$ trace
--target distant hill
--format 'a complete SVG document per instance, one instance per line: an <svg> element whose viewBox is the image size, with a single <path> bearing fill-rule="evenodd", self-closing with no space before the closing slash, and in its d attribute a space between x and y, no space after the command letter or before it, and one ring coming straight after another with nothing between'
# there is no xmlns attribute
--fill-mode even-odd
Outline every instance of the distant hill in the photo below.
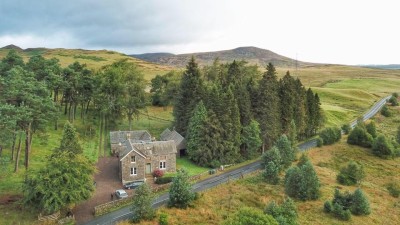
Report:
<svg viewBox="0 0 400 225"><path fill-rule="evenodd" d="M260 66L264 66L271 62L276 66L281 67L296 67L296 60L277 54L271 51L255 47L240 47L231 50L227 50L211 52L194 53L186 54L180 54L176 55L169 53L151 53L131 55L130 56L154 63L178 67L184 67L192 56L195 56L197 61L201 65L211 65L217 57L221 62L230 62L234 60L243 60L247 61L252 64L256 64ZM314 65L316 64L303 62L298 61L297 66L301 67L305 66Z"/></svg>
<svg viewBox="0 0 400 225"><path fill-rule="evenodd" d="M361 65L361 67L371 68L378 69L400 69L400 64L393 64L381 65L377 65L374 64L370 65Z"/></svg>
<svg viewBox="0 0 400 225"><path fill-rule="evenodd" d="M106 50L95 50L73 49L65 49L59 48L55 49L41 48L31 48L23 49L17 46L13 45L7 45L7 46L0 48L0 60L12 49L16 50L22 57L24 61L28 61L30 57L37 55L41 55L45 58L49 59L52 58L57 58L60 62L61 66L65 67L71 64L76 61L81 63L85 63L89 68L96 70L102 67L102 66L111 64L116 61L126 59L137 64L138 67L142 70L145 75L145 78L148 80L152 79L155 75L159 74L163 74L173 69L169 66L160 65L134 58L124 54L118 52Z"/></svg>

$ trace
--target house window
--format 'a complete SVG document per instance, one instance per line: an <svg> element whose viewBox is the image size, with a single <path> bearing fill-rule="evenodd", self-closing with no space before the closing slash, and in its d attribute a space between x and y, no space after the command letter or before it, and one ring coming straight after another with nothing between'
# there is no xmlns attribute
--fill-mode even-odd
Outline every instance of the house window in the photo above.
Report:
<svg viewBox="0 0 400 225"><path fill-rule="evenodd" d="M166 162L164 161L160 161L160 165L159 168L162 169L166 169Z"/></svg>
<svg viewBox="0 0 400 225"><path fill-rule="evenodd" d="M137 168L135 167L131 167L130 170L130 175L137 175Z"/></svg>
<svg viewBox="0 0 400 225"><path fill-rule="evenodd" d="M136 161L136 156L131 156L131 163L135 163Z"/></svg>

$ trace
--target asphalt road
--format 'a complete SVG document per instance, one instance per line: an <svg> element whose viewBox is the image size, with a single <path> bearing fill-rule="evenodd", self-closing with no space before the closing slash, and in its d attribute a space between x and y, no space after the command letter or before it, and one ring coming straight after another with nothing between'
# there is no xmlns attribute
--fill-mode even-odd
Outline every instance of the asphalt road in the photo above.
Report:
<svg viewBox="0 0 400 225"><path fill-rule="evenodd" d="M237 179L246 174L253 172L262 168L261 161L257 161L252 163L236 169L198 182L192 186L192 190L196 192L202 191L216 186L223 183L229 182L231 180ZM111 225L116 223L117 221L129 219L132 215L130 208L130 205L121 209L96 218L84 224L87 225ZM370 118L375 115L391 96L389 96L382 99L375 104L368 112L363 115L363 119L364 121ZM160 196L154 200L153 205L154 208L157 208L167 203L169 197L168 193ZM316 141L317 140L313 139L299 145L298 144L299 151L304 151L311 148L316 147ZM353 129L357 121L353 121L351 125Z"/></svg>

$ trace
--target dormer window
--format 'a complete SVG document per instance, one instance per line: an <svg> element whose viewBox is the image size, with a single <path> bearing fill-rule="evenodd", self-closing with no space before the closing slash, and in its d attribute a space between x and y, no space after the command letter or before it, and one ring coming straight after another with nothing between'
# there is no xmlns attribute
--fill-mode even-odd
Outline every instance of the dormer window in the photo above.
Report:
<svg viewBox="0 0 400 225"><path fill-rule="evenodd" d="M135 163L136 161L136 156L131 156L131 163Z"/></svg>

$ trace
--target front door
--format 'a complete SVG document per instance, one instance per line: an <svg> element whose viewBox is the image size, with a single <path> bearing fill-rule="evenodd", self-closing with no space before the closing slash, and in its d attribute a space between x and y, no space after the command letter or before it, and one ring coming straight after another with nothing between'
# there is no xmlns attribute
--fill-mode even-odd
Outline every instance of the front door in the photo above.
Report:
<svg viewBox="0 0 400 225"><path fill-rule="evenodd" d="M147 163L146 166L146 174L151 174L151 163Z"/></svg>

